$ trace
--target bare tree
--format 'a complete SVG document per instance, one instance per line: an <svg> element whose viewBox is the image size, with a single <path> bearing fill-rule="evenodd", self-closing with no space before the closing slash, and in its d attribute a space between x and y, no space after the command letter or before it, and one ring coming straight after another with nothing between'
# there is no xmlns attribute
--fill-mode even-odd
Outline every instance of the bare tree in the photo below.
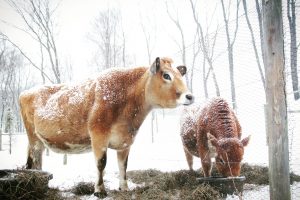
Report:
<svg viewBox="0 0 300 200"><path fill-rule="evenodd" d="M91 40L97 47L97 52L95 55L95 61L98 66L100 70L118 66L126 66L126 39L124 31L122 25L122 21L120 11L113 9L108 9L104 11L101 11L97 17L94 22L94 30L88 36L89 40Z"/></svg>
<svg viewBox="0 0 300 200"><path fill-rule="evenodd" d="M262 58L264 66L266 65L265 60L265 53L264 53L265 51L263 49L264 46L263 41L263 34L262 19L262 12L261 5L259 1L260 0L255 0L256 8L259 26L260 42L261 50Z"/></svg>
<svg viewBox="0 0 300 200"><path fill-rule="evenodd" d="M261 79L264 89L265 89L265 80L263 67L260 61L259 56L258 50L256 45L256 41L254 35L254 34L251 23L250 24L250 20L248 16L247 5L246 0L242 0L245 14L246 21L251 35L251 38L254 51L256 60L260 75Z"/></svg>
<svg viewBox="0 0 300 200"><path fill-rule="evenodd" d="M176 13L176 17L173 17L169 10L169 7L167 1L166 2L166 7L168 15L170 19L174 24L178 30L180 34L180 42L178 42L179 43L178 46L179 47L182 61L183 66L184 65L186 65L186 44L185 40L184 33L182 26L178 17L178 10ZM190 89L190 82L188 78L188 74L185 75L186 79L188 88ZM177 40L176 42L177 44Z"/></svg>
<svg viewBox="0 0 300 200"><path fill-rule="evenodd" d="M5 123L5 128L4 132L7 133L8 133L9 137L9 152L11 155L12 149L12 140L13 124L13 116L12 112L10 108L8 108L6 112Z"/></svg>
<svg viewBox="0 0 300 200"><path fill-rule="evenodd" d="M227 44L228 56L229 66L230 82L231 90L231 94L233 109L237 110L235 109L237 108L236 95L235 89L234 72L234 67L233 52L234 42L235 44L238 28L238 23L239 15L238 17L239 10L240 0L236 0L236 11L235 22L235 26L233 30L233 36L231 36L229 28L229 19L231 6L231 2L230 0L227 9L227 13L226 11L224 3L224 0L221 0L222 7L223 17L225 23L225 27L227 40Z"/></svg>
<svg viewBox="0 0 300 200"><path fill-rule="evenodd" d="M58 52L55 38L55 34L54 30L55 28L54 19L54 14L59 4L55 5L50 4L51 1L47 0L37 0L21 1L7 0L8 3L15 11L23 21L25 25L25 28L17 27L16 25L12 25L16 29L23 32L29 36L38 43L39 47L40 54L40 58L39 62L35 62L31 56L27 54L25 50L18 45L16 41L11 40L9 36L2 32L1 33L3 39L7 40L18 49L21 53L31 64L34 67L40 71L42 76L43 82L48 81L52 83L61 83L61 77ZM51 76L47 75L51 72Z"/></svg>
<svg viewBox="0 0 300 200"><path fill-rule="evenodd" d="M0 91L1 95L0 104L0 151L2 148L2 135L1 135L3 124L5 125L6 132L10 131L11 132L14 130L11 122L10 124L5 123L5 113L10 113L11 119L14 119L14 124L19 125L21 120L19 113L18 101L18 97L23 86L27 85L20 83L20 79L25 75L20 73L20 69L23 65L22 57L21 56L16 49L14 49L8 46L5 41L1 40L0 43Z"/></svg>
<svg viewBox="0 0 300 200"><path fill-rule="evenodd" d="M199 33L198 29L196 29L196 33L195 34L193 43L192 48L193 48L192 52L193 52L192 58L191 69L189 73L188 74L190 78L189 77L190 83L190 90L193 94L193 85L194 71L196 62L196 58L197 59L201 49L200 43L198 42L199 40L198 35L199 37Z"/></svg>
<svg viewBox="0 0 300 200"><path fill-rule="evenodd" d="M199 40L200 47L204 57L203 64L203 82L205 97L208 98L207 82L210 75L211 73L216 91L216 95L220 97L220 92L219 87L214 69L213 63L214 55L214 50L216 42L218 30L218 27L216 30L211 39L208 32L209 27L207 27L206 32L206 34L204 35L202 26L200 20L198 19L198 15L195 8L196 4L191 0L190 0L191 8L192 8L193 16L195 22L197 26L197 32ZM209 67L208 71L206 71L206 63L207 61Z"/></svg>
<svg viewBox="0 0 300 200"><path fill-rule="evenodd" d="M152 63L152 52L155 46L156 38L156 27L151 27L151 25L145 26L145 20L142 20L142 16L140 14L141 18L140 24L143 32L146 45L146 49L148 61L148 64L151 65ZM151 139L153 144L154 140L154 131L155 127L154 122L156 122L156 131L158 128L157 116L154 109L151 112L151 134L152 138ZM151 24L151 22L148 18L148 24ZM149 31L152 30L153 30L153 32ZM147 28L150 27L152 28Z"/></svg>
<svg viewBox="0 0 300 200"><path fill-rule="evenodd" d="M295 4L295 0L287 0L287 13L289 25L290 33L290 62L291 72L292 84L294 95L294 99L296 100L300 99L300 94L298 82L297 60L297 56L298 48L297 43L296 24L296 19Z"/></svg>

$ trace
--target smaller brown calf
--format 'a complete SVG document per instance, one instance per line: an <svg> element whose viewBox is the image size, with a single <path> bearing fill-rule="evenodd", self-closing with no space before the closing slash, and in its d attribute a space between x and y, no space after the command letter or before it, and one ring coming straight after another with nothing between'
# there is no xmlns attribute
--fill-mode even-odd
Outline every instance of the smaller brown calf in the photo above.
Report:
<svg viewBox="0 0 300 200"><path fill-rule="evenodd" d="M214 98L202 108L198 105L193 105L195 106L185 108L181 121L181 137L186 157L190 170L192 170L193 160L193 156L200 157L205 178L211 176L211 158L215 156L217 170L224 177L240 176L241 163L244 153L244 147L249 143L250 136L247 137L241 140L241 127L237 118L233 111L225 100L221 98Z"/></svg>

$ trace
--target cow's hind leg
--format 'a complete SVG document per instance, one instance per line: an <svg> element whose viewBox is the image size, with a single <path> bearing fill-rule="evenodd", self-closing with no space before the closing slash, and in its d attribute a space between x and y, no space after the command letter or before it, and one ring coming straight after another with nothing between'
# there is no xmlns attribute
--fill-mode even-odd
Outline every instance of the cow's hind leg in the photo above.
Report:
<svg viewBox="0 0 300 200"><path fill-rule="evenodd" d="M128 156L129 154L130 148L120 151L117 152L118 161L119 171L119 189L122 190L128 190L128 187L126 173L128 160Z"/></svg>
<svg viewBox="0 0 300 200"><path fill-rule="evenodd" d="M26 166L25 164L26 169L41 169L42 167L42 155L45 148L44 145L36 135L34 132L34 127L30 124L24 120L25 127L27 132L28 140L28 144L27 159Z"/></svg>
<svg viewBox="0 0 300 200"><path fill-rule="evenodd" d="M36 140L32 142L29 142L28 147L27 160L26 165L26 169L42 169L42 155L45 148L42 142L38 140Z"/></svg>

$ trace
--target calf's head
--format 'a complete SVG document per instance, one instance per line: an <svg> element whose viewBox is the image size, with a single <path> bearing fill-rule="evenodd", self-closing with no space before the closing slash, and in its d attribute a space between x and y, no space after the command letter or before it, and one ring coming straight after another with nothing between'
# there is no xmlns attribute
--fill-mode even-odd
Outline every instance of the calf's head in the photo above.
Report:
<svg viewBox="0 0 300 200"><path fill-rule="evenodd" d="M241 140L237 138L223 138L219 140L216 139L213 135L209 134L208 133L208 138L213 146L216 148L216 152L217 154L215 158L216 160L216 166L218 171L222 176L227 177L233 177L238 176L240 175L241 163L244 153L244 147L248 145L250 138L250 136L247 137Z"/></svg>
<svg viewBox="0 0 300 200"><path fill-rule="evenodd" d="M172 68L171 63L172 65L172 60L169 58L161 58L157 57L154 62L151 66L149 70L149 79L146 86L146 99L150 105L155 107L168 108L173 108L179 105L189 105L193 103L194 97L188 89L184 82L182 77L186 74L186 66L179 66L176 68Z"/></svg>

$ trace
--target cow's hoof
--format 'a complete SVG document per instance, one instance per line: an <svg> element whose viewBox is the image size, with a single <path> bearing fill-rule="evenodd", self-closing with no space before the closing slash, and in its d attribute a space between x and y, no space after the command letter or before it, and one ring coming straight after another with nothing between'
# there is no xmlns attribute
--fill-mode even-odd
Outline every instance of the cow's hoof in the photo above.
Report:
<svg viewBox="0 0 300 200"><path fill-rule="evenodd" d="M94 195L95 196L99 198L103 198L107 197L107 192L105 191L101 191L99 192L95 192Z"/></svg>

